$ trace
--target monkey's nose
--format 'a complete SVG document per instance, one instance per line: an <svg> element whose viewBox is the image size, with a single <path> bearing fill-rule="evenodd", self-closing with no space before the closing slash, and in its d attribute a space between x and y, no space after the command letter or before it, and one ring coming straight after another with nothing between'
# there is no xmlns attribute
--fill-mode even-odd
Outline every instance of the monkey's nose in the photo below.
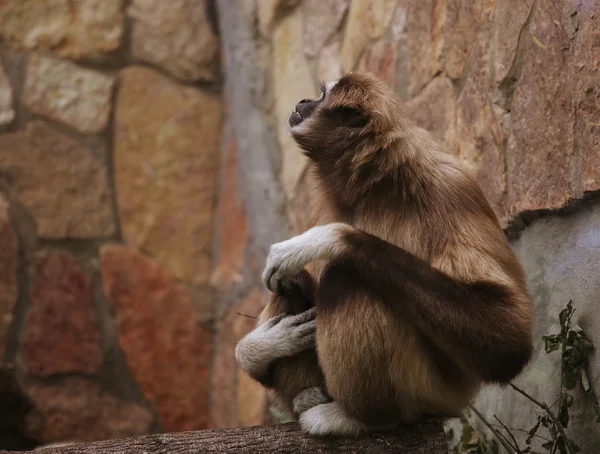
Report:
<svg viewBox="0 0 600 454"><path fill-rule="evenodd" d="M299 104L308 103L312 101L309 99L304 99L302 100L297 104Z"/></svg>

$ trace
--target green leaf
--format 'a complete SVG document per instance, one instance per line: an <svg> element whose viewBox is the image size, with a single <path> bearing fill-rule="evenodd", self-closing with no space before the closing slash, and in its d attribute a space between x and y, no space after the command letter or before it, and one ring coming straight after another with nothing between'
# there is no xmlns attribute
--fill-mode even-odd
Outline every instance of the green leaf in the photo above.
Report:
<svg viewBox="0 0 600 454"><path fill-rule="evenodd" d="M582 387L585 393L592 393L593 395L593 390L591 386L588 374L586 369L582 368L580 372L581 372L581 381Z"/></svg>
<svg viewBox="0 0 600 454"><path fill-rule="evenodd" d="M528 435L526 439L526 444L530 446L533 437L534 437L538 430L541 424L541 417L538 416L537 422L536 423L533 427L528 433Z"/></svg>
<svg viewBox="0 0 600 454"><path fill-rule="evenodd" d="M568 409L572 406L573 402L573 396L565 393L562 398L559 410L558 419L560 423L563 427L567 428L569 423L570 418Z"/></svg>
<svg viewBox="0 0 600 454"><path fill-rule="evenodd" d="M551 421L548 415L543 415L540 419L540 421L545 428L548 428L551 423Z"/></svg>
<svg viewBox="0 0 600 454"><path fill-rule="evenodd" d="M560 454L568 454L568 452L566 444L564 438L563 439L562 436L557 439L557 446L559 450Z"/></svg>
<svg viewBox="0 0 600 454"><path fill-rule="evenodd" d="M562 335L558 334L557 335L553 335L545 336L543 338L546 353L550 353L555 351L559 349L560 348L563 341L563 339Z"/></svg>
<svg viewBox="0 0 600 454"><path fill-rule="evenodd" d="M545 450L550 450L553 446L554 445L553 441L549 441L543 444L542 443L542 448L547 449Z"/></svg>
<svg viewBox="0 0 600 454"><path fill-rule="evenodd" d="M574 399L572 395L565 393L564 398L565 399L564 404L567 408L569 408L573 405Z"/></svg>
<svg viewBox="0 0 600 454"><path fill-rule="evenodd" d="M560 326L561 324L562 331L566 331L570 323L571 318L574 312L572 299L567 303L567 307L560 312L559 316Z"/></svg>

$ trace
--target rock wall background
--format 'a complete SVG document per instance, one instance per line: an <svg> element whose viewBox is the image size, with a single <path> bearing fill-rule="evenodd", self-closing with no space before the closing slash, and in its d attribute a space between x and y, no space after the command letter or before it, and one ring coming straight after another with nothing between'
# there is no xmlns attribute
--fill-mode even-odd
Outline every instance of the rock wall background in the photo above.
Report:
<svg viewBox="0 0 600 454"><path fill-rule="evenodd" d="M253 324L267 297L259 277L269 245L304 229L307 209L305 163L286 132L287 117L297 100L317 94L318 80L332 80L349 71L370 71L394 87L418 122L431 131L474 172L525 265L538 310L536 358L521 380L538 398L551 400L558 384L539 376L558 369L541 351L541 336L557 326L558 309L572 297L578 309L576 320L600 346L596 295L600 294L597 252L600 227L595 200L600 188L600 6L599 0L177 0L169 2L154 0L11 0L0 3L0 237L0 359L18 366L20 384L36 405L27 422L28 432L47 442L70 439L87 440L152 432L257 424L271 421L266 393L237 368L231 350ZM487 390L477 404L491 417L495 413L516 424L533 417L533 410L506 391ZM600 442L599 429L586 426L591 409L577 407L573 425L591 443ZM600 392L600 362L592 357L593 386Z"/></svg>
<svg viewBox="0 0 600 454"><path fill-rule="evenodd" d="M218 29L214 6L206 1L90 0L17 0L0 2L0 228L0 362L16 365L20 385L35 407L26 420L26 434L42 442L112 438L161 431L200 429L211 425L209 389L214 352L215 293L210 281L215 267L215 231L231 230L232 209L237 209L237 160L222 141L224 110ZM225 280L238 265L235 241L227 244L233 251L223 253L219 273Z"/></svg>

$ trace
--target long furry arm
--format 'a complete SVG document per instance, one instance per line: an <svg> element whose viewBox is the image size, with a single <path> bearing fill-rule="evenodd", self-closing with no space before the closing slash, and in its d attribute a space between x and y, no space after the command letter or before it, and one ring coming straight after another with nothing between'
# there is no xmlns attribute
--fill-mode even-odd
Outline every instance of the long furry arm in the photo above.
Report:
<svg viewBox="0 0 600 454"><path fill-rule="evenodd" d="M289 275L313 260L326 259L350 280L357 279L383 296L385 301L406 316L411 318L422 332L441 349L463 367L474 368L485 381L505 383L511 380L520 372L531 356L532 344L527 311L520 311L528 302L528 296L519 293L518 287L485 280L462 282L446 274L406 251L379 238L345 224L337 223L316 227L287 241L273 245L263 277L268 287L276 290L285 286ZM317 311L334 310L326 301L318 301Z"/></svg>

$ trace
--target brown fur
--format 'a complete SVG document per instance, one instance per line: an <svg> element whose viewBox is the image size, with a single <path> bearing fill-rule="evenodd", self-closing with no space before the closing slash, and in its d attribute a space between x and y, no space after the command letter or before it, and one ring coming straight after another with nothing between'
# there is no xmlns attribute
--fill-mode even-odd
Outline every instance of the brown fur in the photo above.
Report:
<svg viewBox="0 0 600 454"><path fill-rule="evenodd" d="M307 267L314 281L319 369L314 351L275 364L273 386L288 410L299 389L321 384L323 371L327 393L356 419L373 425L397 420L410 421L424 414L456 415L469 403L483 382L507 383L520 373L532 353L532 306L521 267L479 185L453 157L443 152L429 133L417 127L404 113L400 100L382 83L367 75L351 74L341 79L324 100L316 105L293 136L310 160L312 216L310 226L341 222L351 225L341 236L342 249L339 257L329 263L315 263ZM261 317L262 321L285 311L286 297L274 295Z"/></svg>

